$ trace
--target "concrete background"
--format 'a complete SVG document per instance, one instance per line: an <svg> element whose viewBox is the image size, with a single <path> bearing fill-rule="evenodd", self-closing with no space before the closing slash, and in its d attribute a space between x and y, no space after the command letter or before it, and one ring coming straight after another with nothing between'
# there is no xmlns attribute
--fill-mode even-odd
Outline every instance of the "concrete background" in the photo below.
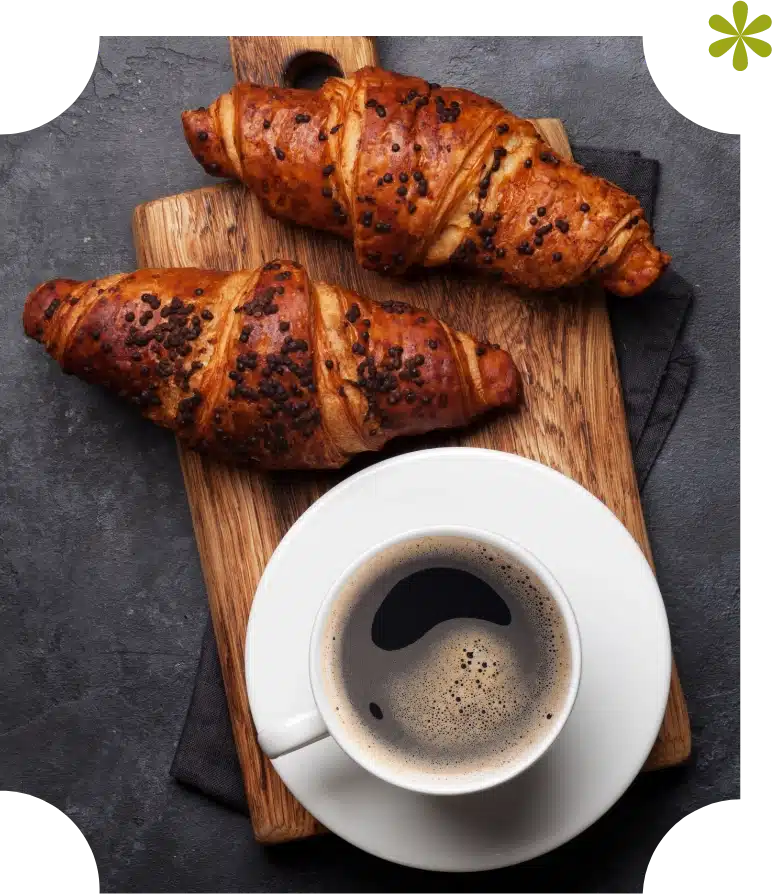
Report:
<svg viewBox="0 0 773 894"><path fill-rule="evenodd" d="M180 136L179 111L207 103L233 83L226 39L103 39L94 76L77 102L57 120L30 133L0 138L0 660L0 788L21 790L44 798L64 810L85 833L94 851L105 891L577 890L640 891L648 859L663 834L680 818L704 804L739 795L739 141L688 122L668 105L649 78L639 38L378 39L383 65L489 94L522 115L558 115L577 143L636 149L663 162L657 221L658 242L674 255L674 266L698 291L686 337L698 363L687 401L644 490L644 505L693 726L695 753L689 767L642 777L602 821L559 851L523 866L475 877L448 877L401 869L371 858L333 837L272 849L255 846L247 820L174 783L167 775L187 705L206 611L205 595L173 439L103 392L63 375L38 346L24 338L19 320L25 295L36 282L58 275L83 279L134 268L129 216L137 203L208 183Z"/></svg>

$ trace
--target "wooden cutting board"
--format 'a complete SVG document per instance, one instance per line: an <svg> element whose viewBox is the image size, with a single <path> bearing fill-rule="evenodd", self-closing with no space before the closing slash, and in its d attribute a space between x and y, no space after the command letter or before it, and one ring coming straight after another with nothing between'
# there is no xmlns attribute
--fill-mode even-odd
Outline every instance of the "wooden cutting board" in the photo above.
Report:
<svg viewBox="0 0 773 894"><path fill-rule="evenodd" d="M558 297L533 300L502 287L441 274L424 275L410 281L388 280L356 267L351 246L331 236L279 223L263 214L256 199L238 184L226 183L151 202L136 209L133 224L139 266L192 266L223 269L254 268L275 257L295 258L307 267L311 277L336 282L376 299L401 299L429 309L453 326L502 345L512 353L525 379L526 405L518 414L503 414L460 434L438 435L400 446L402 450L459 443L513 452L540 461L572 477L598 497L622 520L652 562L632 461L618 371L604 294L595 286ZM381 453L336 473L288 473L264 475L221 465L181 449L180 458L189 499L255 836L262 843L302 838L323 829L290 794L257 745L245 688L243 653L248 616L258 580L277 543L294 521L326 490L356 469L384 457ZM285 83L285 75L326 54L345 74L377 61L374 44L368 38L231 38L235 77L262 83ZM690 730L684 697L674 668L668 705L661 732L646 766L652 770L686 760L690 750ZM555 119L541 119L537 124L559 154L570 155L564 127ZM201 96L203 104L215 97Z"/></svg>

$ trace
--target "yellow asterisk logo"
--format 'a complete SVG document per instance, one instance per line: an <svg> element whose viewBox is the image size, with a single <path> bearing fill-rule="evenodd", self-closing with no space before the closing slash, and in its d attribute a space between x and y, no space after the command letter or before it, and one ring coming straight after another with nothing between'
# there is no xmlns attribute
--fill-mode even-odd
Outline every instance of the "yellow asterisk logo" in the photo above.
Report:
<svg viewBox="0 0 773 894"><path fill-rule="evenodd" d="M762 58L771 55L771 46L767 41L748 36L765 31L771 27L772 21L770 15L760 15L747 26L748 4L740 0L733 5L734 28L722 15L713 15L709 20L709 24L712 29L723 34L732 35L712 43L709 48L710 54L715 57L723 56L735 44L735 51L733 55L733 67L740 72L748 67L748 56L746 50L746 46Z"/></svg>

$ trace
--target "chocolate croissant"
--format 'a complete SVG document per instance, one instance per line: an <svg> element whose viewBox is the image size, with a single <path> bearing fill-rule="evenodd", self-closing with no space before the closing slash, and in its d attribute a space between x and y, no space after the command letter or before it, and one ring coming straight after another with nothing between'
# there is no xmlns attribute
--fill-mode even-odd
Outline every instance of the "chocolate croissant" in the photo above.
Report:
<svg viewBox="0 0 773 894"><path fill-rule="evenodd" d="M276 260L259 270L229 273L194 269L150 269L84 282L62 279L42 284L27 297L23 320L26 334L41 342L67 373L107 386L140 407L146 417L173 430L188 447L264 469L315 469L339 467L359 452L380 449L390 438L463 425L490 408L517 404L521 382L509 353L453 330L425 312L398 301L378 303L333 285L312 281L299 263Z"/></svg>
<svg viewBox="0 0 773 894"><path fill-rule="evenodd" d="M271 215L352 238L358 262L367 268L397 275L412 267L457 264L496 275L505 282L538 290L554 289L597 277L608 290L620 295L636 295L653 282L670 259L652 244L652 233L637 199L553 152L530 121L518 118L496 103L470 92L367 66L346 79L330 78L317 90L287 89L239 83L208 107L182 113L186 137L195 157L211 175L238 178L254 191Z"/></svg>

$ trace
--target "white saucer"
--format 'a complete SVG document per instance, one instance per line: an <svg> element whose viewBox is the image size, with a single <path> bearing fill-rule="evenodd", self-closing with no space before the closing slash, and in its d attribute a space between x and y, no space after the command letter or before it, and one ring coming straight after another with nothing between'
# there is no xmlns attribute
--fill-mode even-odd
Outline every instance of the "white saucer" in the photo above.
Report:
<svg viewBox="0 0 773 894"><path fill-rule="evenodd" d="M302 712L314 706L308 672L308 642L318 604L339 574L369 547L411 527L445 524L482 527L521 543L542 559L563 587L576 613L583 649L583 674L574 710L556 743L536 765L517 779L488 792L458 797L421 796L390 785L361 770L329 737L276 760L274 766L292 793L326 827L351 843L384 859L428 870L463 871L491 869L529 860L566 842L598 819L630 785L649 753L664 714L671 672L670 638L664 607L655 577L636 543L616 517L595 497L568 478L544 466L510 454L474 448L446 448L414 452L377 464L347 479L316 502L287 533L268 564L253 602L246 642L247 689L256 728L268 719Z"/></svg>

